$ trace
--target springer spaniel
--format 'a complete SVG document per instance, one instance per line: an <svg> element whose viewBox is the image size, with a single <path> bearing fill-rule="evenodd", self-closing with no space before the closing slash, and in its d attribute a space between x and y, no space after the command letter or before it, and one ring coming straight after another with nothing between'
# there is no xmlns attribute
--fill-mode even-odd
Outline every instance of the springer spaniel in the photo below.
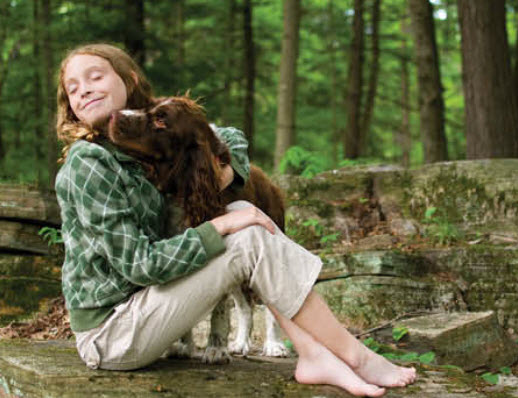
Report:
<svg viewBox="0 0 518 398"><path fill-rule="evenodd" d="M225 205L236 200L247 200L265 212L277 225L280 229L284 231L284 205L281 192L258 167L252 165L249 179L242 189L235 189L232 184L221 193L219 185L222 165L230 164L230 153L225 143L220 140L206 120L203 108L190 98L182 96L157 99L154 107L148 110L123 110L114 113L110 120L108 134L109 140L127 153L137 158L147 171L148 177L158 189L172 198L170 208L183 208L183 214L168 214L168 236L179 233L178 226L193 227L225 213ZM202 360L208 363L221 363L230 361L227 345L229 318L228 308L224 298L213 311L208 345ZM251 347L250 336L252 325L252 295L243 286L231 292L238 312L238 331L236 340L229 347L231 353L247 355ZM266 319L266 336L262 355L271 356L288 356L289 352L282 342L279 326L268 309ZM192 337L189 333L176 344L175 353L185 356L191 356L194 348Z"/></svg>

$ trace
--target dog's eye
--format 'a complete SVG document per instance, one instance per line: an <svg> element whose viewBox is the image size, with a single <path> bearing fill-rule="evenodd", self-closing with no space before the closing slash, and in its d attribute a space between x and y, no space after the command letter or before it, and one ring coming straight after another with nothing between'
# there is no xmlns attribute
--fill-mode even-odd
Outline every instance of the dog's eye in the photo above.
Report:
<svg viewBox="0 0 518 398"><path fill-rule="evenodd" d="M166 128L166 116L165 112L157 112L153 117L153 124L155 128L160 129Z"/></svg>

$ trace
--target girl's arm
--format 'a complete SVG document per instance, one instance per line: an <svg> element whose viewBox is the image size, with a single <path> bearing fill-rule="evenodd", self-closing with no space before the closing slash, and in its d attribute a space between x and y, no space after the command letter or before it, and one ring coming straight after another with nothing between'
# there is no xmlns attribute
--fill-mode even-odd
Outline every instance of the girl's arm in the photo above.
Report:
<svg viewBox="0 0 518 398"><path fill-rule="evenodd" d="M70 161L70 165L67 170L67 177L60 185L69 192L60 192L61 197L68 196L67 207L72 202L78 217L76 230L72 229L68 237L70 246L80 244L81 249L92 250L98 255L106 259L107 264L133 284L143 286L167 282L195 271L203 266L213 257L225 250L223 240L212 224L208 222L194 228L189 228L181 234L168 239L153 242L139 226L137 210L131 205L120 173L116 171L115 161L109 156L77 154Z"/></svg>

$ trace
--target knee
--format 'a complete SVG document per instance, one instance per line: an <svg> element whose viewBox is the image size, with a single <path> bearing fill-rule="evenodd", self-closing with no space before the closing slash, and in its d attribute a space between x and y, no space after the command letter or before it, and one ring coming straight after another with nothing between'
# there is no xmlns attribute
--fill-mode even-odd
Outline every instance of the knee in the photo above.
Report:
<svg viewBox="0 0 518 398"><path fill-rule="evenodd" d="M245 248L249 251L256 247L259 247L266 243L268 235L272 235L262 226L258 225L251 225L232 234L227 236L237 245Z"/></svg>
<svg viewBox="0 0 518 398"><path fill-rule="evenodd" d="M243 200L239 200L229 203L226 207L227 211L231 211L240 210L248 207L252 207L254 205L253 204L247 201Z"/></svg>

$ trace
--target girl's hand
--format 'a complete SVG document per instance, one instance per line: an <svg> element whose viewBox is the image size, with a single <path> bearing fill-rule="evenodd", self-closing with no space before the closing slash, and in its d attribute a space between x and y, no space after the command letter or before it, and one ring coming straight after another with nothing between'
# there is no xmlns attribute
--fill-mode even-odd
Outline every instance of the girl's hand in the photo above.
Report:
<svg viewBox="0 0 518 398"><path fill-rule="evenodd" d="M224 235L231 234L252 225L260 225L267 229L271 234L275 234L275 226L271 219L265 215L255 206L251 206L243 209L232 211L222 216L217 217L210 221L220 235Z"/></svg>

